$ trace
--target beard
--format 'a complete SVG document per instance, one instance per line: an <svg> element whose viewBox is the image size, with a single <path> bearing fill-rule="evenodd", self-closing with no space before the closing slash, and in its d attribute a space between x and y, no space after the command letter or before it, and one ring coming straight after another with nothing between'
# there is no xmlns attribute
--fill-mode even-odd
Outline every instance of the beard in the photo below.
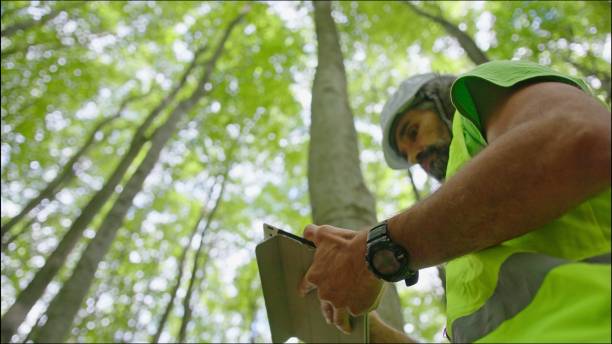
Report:
<svg viewBox="0 0 612 344"><path fill-rule="evenodd" d="M418 154L416 158L419 164L423 166L422 162L429 160L428 169L426 169L426 172L440 182L444 182L449 156L449 145L444 143L437 143L429 146L422 152Z"/></svg>

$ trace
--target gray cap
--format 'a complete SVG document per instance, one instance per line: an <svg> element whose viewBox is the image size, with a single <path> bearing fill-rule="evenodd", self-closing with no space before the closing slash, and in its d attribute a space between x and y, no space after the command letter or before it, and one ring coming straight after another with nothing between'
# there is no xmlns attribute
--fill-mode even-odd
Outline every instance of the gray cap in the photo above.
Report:
<svg viewBox="0 0 612 344"><path fill-rule="evenodd" d="M381 125L383 133L383 137L382 141L384 156L387 163L392 169L406 169L412 165L394 149L391 144L391 139L395 133L391 133L392 126L397 116L401 114L407 110L420 88L437 76L435 73L427 73L413 76L402 82L399 88L386 103L383 108L381 116Z"/></svg>

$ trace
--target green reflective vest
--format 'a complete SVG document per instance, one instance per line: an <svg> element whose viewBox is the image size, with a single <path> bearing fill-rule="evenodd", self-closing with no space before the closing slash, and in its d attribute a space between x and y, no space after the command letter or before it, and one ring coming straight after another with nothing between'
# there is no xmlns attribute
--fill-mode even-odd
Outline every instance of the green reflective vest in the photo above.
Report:
<svg viewBox="0 0 612 344"><path fill-rule="evenodd" d="M446 264L447 290L447 332L453 342L506 342L511 341L534 342L611 342L611 283L610 256L611 246L610 189L584 202L559 218L536 230L493 247L454 259ZM458 78L452 89L452 99L457 109L453 122L447 178L451 178L456 171L487 145L477 109L478 97L490 96L487 87L511 87L523 81L557 81L571 84L589 93L588 86L580 80L569 77L532 63L513 61L496 61L481 65Z"/></svg>

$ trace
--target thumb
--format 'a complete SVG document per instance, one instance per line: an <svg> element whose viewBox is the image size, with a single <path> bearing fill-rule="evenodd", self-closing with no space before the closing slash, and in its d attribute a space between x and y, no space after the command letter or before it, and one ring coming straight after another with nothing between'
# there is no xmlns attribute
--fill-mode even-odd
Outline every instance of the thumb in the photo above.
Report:
<svg viewBox="0 0 612 344"><path fill-rule="evenodd" d="M313 224L309 224L304 228L303 237L308 240L313 242L316 246L317 242L315 240L317 230L318 232L318 226Z"/></svg>

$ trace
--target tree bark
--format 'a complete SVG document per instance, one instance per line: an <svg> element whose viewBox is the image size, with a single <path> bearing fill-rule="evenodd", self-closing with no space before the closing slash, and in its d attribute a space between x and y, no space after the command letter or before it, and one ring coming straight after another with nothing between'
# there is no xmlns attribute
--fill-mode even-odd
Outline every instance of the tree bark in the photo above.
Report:
<svg viewBox="0 0 612 344"><path fill-rule="evenodd" d="M233 29L247 13L243 12L229 24L211 58L207 62L202 76L198 81L198 85L189 97L178 104L171 113L165 122L156 129L151 138L151 147L137 169L127 182L124 189L104 219L96 235L86 248L73 273L50 304L47 311L48 319L46 323L34 337L36 342L62 342L68 333L73 320L91 284L99 263L107 252L135 196L142 188L144 181L155 165L163 148L174 132L180 119L207 93L205 86L209 81L214 67L224 48L225 43Z"/></svg>
<svg viewBox="0 0 612 344"><path fill-rule="evenodd" d="M122 101L118 111L113 115L98 122L93 129L85 142L80 148L68 161L57 175L37 196L27 203L25 207L15 216L1 226L0 230L2 238L33 209L39 205L44 200L54 198L57 193L75 176L74 169L77 162L87 151L95 141L96 134L102 130L106 126L119 117L129 103L143 97L144 95L134 97L130 97Z"/></svg>
<svg viewBox="0 0 612 344"><path fill-rule="evenodd" d="M16 12L25 8L26 7L15 7L7 9L6 10L2 12L0 17L1 19L5 19L7 16L11 15Z"/></svg>
<svg viewBox="0 0 612 344"><path fill-rule="evenodd" d="M204 209L202 209L199 216L192 229L189 239L182 252L179 261L179 271L178 269L176 280L170 295L170 299L167 304L164 312L161 317L155 334L151 338L151 343L158 343L160 337L166 322L173 308L174 303L183 277L185 265L187 254L191 246L194 237L197 232L200 223L203 219L205 214Z"/></svg>
<svg viewBox="0 0 612 344"><path fill-rule="evenodd" d="M25 21L18 22L8 27L0 32L0 36L4 38L8 38L12 36L21 30L26 30L31 28L35 26L41 26L58 16L62 10L61 8L56 8L49 13L42 16L38 21L32 18L24 20Z"/></svg>
<svg viewBox="0 0 612 344"><path fill-rule="evenodd" d="M480 49L472 38L466 33L462 31L454 24L450 22L440 15L435 15L427 12L409 1L404 1L416 14L429 19L441 25L449 35L455 38L473 63L477 65L490 61L485 52Z"/></svg>
<svg viewBox="0 0 612 344"><path fill-rule="evenodd" d="M135 310L133 317L135 321L133 326L128 325L128 330L132 335L133 340L134 335L143 329L143 327L138 325L140 324L139 320L141 315L143 311L147 306L144 301L145 297L151 293L151 283L149 282L146 287L145 291L144 291L142 300L136 302L134 306ZM132 300L134 292L132 288L132 294L130 297Z"/></svg>
<svg viewBox="0 0 612 344"><path fill-rule="evenodd" d="M81 237L83 232L111 196L144 145L148 140L145 135L152 123L159 115L175 98L177 94L183 87L189 75L196 65L197 59L204 49L200 48L196 53L192 62L187 68L177 86L154 108L136 131L127 151L105 184L92 198L82 210L80 214L70 227L54 251L47 259L44 265L36 274L30 283L18 296L15 302L2 317L2 332L1 336L2 342L8 342L27 315L36 301L41 297L48 285L55 276L78 241Z"/></svg>
<svg viewBox="0 0 612 344"><path fill-rule="evenodd" d="M14 234L6 240L2 242L1 247L2 252L4 252L10 243L14 241L20 236L26 232L28 228L32 227L37 221L37 220L36 216L32 216L29 220L29 221L24 224L18 232Z"/></svg>
<svg viewBox="0 0 612 344"><path fill-rule="evenodd" d="M200 256L205 245L204 239L206 234L222 200L224 193L229 171L231 167L231 162L227 167L222 178L220 190L213 207L206 219L205 225L201 233L199 245L194 257L191 276L186 294L183 301L183 316L178 336L178 342L181 343L185 342L187 327L192 315L191 300L194 286L199 279L197 277L197 273L200 268L199 261L200 263Z"/></svg>
<svg viewBox="0 0 612 344"><path fill-rule="evenodd" d="M71 1L68 6L58 6L52 10L47 14L44 15L38 20L31 18L18 22L6 27L5 29L0 31L0 36L4 38L9 38L14 35L19 31L23 30L27 30L37 26L41 26L45 24L59 15L63 11L85 5L88 1ZM3 16L4 19L4 13Z"/></svg>
<svg viewBox="0 0 612 344"><path fill-rule="evenodd" d="M407 169L407 173L410 181L415 198L417 202L421 200L421 196L419 191L415 183L412 173L410 169Z"/></svg>
<svg viewBox="0 0 612 344"><path fill-rule="evenodd" d="M331 4L326 1L313 1L315 26L318 43L318 63L313 84L311 109L312 113L311 119L308 170L309 191L312 210L313 222L317 224L329 224L354 230L363 229L376 223L375 202L373 197L364 182L360 167L357 135L347 93L347 85L343 59L335 24L331 15ZM403 318L398 296L394 285L388 286L378 311L386 321L397 329L403 329Z"/></svg>

